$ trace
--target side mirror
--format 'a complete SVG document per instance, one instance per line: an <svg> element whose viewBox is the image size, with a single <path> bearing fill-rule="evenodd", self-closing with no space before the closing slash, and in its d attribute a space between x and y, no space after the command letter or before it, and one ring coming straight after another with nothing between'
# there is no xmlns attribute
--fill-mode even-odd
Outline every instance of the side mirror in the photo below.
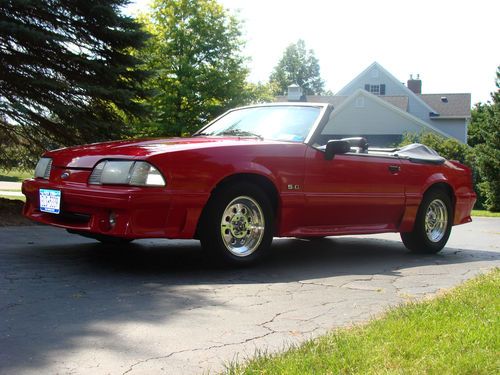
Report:
<svg viewBox="0 0 500 375"><path fill-rule="evenodd" d="M331 160L333 159L335 154L344 154L350 151L350 144L348 141L340 140L329 140L326 146L325 152L325 156L324 156L326 160Z"/></svg>

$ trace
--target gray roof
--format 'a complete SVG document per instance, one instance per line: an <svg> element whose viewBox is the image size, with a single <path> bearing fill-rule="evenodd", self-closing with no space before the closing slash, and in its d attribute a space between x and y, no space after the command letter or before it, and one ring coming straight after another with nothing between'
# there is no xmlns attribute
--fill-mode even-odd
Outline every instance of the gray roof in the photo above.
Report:
<svg viewBox="0 0 500 375"><path fill-rule="evenodd" d="M442 94L422 94L418 96L439 114L439 116L432 119L447 118L470 118L471 98L471 94L467 93L444 93Z"/></svg>
<svg viewBox="0 0 500 375"><path fill-rule="evenodd" d="M307 102L316 103L326 103L333 104L334 108L338 107L341 104L349 97L345 96L331 96L311 95L307 95L306 98ZM286 102L288 101L288 97L286 96L277 96L275 99L276 102Z"/></svg>
<svg viewBox="0 0 500 375"><path fill-rule="evenodd" d="M336 108L344 102L349 96L337 96L307 95L306 98L307 102L316 103L328 103L333 104L334 108ZM385 101L406 112L408 108L408 96L379 96L379 98ZM288 96L276 96L276 101L280 102L284 102L288 101Z"/></svg>
<svg viewBox="0 0 500 375"><path fill-rule="evenodd" d="M332 104L334 108L335 108L342 104L348 97L349 96L329 96L313 95L309 95L306 97L307 101L321 103L328 103Z"/></svg>
<svg viewBox="0 0 500 375"><path fill-rule="evenodd" d="M387 102L404 111L407 112L408 108L408 103L409 99L408 96L385 96L381 95L383 96L377 96L381 99Z"/></svg>
<svg viewBox="0 0 500 375"><path fill-rule="evenodd" d="M419 97L438 114L440 115L432 119L449 118L470 118L471 94L467 93L461 93L457 94L451 93L446 94L426 94L416 95ZM336 95L332 96L308 95L306 98L307 102L318 103L332 103L335 108L342 104L349 96L340 96ZM380 95L379 98L396 107L406 112L408 111L408 104L409 100L408 96L388 96ZM284 102L288 101L288 96L279 96L275 98L277 102Z"/></svg>

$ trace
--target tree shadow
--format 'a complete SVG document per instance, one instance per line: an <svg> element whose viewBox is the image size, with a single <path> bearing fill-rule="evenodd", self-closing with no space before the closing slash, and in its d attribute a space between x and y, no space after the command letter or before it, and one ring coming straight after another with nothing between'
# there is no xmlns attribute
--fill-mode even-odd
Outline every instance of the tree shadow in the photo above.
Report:
<svg viewBox="0 0 500 375"><path fill-rule="evenodd" d="M441 264L442 265L484 260L500 259L500 253L478 250L468 250L448 247L438 254L417 254L409 252L400 241L374 238L346 237L331 237L312 241L291 238L274 239L269 256L262 262L250 267L240 268L219 265L206 259L198 241L143 240L131 244L126 247L111 247L98 244L90 244L86 251L85 260L91 269L106 272L125 274L130 277L164 282L170 285L196 285L216 283L280 283L339 276L364 274L399 275L399 269Z"/></svg>
<svg viewBox="0 0 500 375"><path fill-rule="evenodd" d="M0 181L11 182L21 182L25 179L17 176L11 176L0 174Z"/></svg>
<svg viewBox="0 0 500 375"><path fill-rule="evenodd" d="M140 351L145 349L130 346L135 342L122 339L119 329L121 324L144 322L166 326L172 320L191 310L217 306L221 303L214 296L214 289L236 285L285 283L347 275L398 275L401 269L439 264L445 265L488 260L500 259L500 253L447 248L440 254L428 256L408 253L399 241L373 238L338 237L312 241L293 239L275 239L269 257L262 263L250 268L238 269L218 266L206 261L198 241L140 240L126 247L101 245L91 240L69 235L57 229L44 227L19 228L0 231L0 243L6 244L0 252L0 270L3 276L0 280L0 373L14 373L23 369L40 367L53 360L50 354L90 346L89 342L96 341L117 352Z"/></svg>

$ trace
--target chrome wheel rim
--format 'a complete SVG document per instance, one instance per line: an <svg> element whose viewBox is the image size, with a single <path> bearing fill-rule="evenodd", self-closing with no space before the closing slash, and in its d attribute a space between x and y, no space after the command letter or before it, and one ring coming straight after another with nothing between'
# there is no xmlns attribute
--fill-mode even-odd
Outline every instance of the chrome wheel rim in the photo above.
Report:
<svg viewBox="0 0 500 375"><path fill-rule="evenodd" d="M220 226L221 230L222 239L227 250L232 254L239 257L243 257L248 256L254 252L260 244L264 235L265 224L263 212L259 204L254 200L247 196L239 196L231 201L226 207L223 213Z"/></svg>
<svg viewBox="0 0 500 375"><path fill-rule="evenodd" d="M448 221L448 212L446 206L443 201L439 199L434 199L429 205L426 212L425 217L425 229L427 237L430 241L435 243L440 241L444 236L446 232Z"/></svg>

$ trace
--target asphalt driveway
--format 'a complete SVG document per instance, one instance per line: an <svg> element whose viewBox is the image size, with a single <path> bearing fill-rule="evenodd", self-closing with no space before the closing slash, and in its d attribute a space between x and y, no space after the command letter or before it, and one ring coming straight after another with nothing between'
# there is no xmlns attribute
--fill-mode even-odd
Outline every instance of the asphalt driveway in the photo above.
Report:
<svg viewBox="0 0 500 375"><path fill-rule="evenodd" d="M63 230L41 226L0 228L0 374L194 374L220 371L226 362L245 359L258 350L279 350L289 345L323 333L332 328L364 321L381 313L388 307L413 298L420 298L452 286L500 264L500 218L476 218L473 223L454 228L448 246L440 254L431 256L414 255L406 251L396 234L329 238L310 242L296 239L275 239L271 257L262 265L245 270L222 269L206 264L197 241L140 240L127 248L107 247L88 239L68 234Z"/></svg>

